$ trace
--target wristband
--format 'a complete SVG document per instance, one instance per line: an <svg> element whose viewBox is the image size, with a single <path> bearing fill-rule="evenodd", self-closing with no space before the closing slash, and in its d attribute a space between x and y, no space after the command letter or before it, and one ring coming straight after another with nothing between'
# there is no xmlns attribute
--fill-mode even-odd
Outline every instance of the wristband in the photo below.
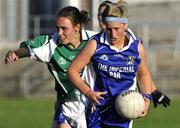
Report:
<svg viewBox="0 0 180 128"><path fill-rule="evenodd" d="M93 90L89 89L85 94L85 96L89 96L87 95Z"/></svg>
<svg viewBox="0 0 180 128"><path fill-rule="evenodd" d="M143 96L150 100L150 103L152 101L152 97L151 94L143 94Z"/></svg>

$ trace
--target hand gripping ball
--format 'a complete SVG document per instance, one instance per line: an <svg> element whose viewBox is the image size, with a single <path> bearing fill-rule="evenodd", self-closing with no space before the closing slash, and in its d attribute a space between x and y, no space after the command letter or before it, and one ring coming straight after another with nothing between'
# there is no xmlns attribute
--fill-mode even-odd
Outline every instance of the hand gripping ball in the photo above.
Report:
<svg viewBox="0 0 180 128"><path fill-rule="evenodd" d="M118 95L115 102L115 106L116 110L120 116L125 117L123 118L133 119L138 118L142 113L145 109L145 102L143 96L138 92L133 90L129 90L124 92L123 92Z"/></svg>

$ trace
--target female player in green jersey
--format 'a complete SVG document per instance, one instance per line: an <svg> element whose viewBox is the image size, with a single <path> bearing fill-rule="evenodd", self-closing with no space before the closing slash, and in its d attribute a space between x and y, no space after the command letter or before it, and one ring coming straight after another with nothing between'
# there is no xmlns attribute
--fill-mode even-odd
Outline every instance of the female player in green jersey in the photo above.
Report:
<svg viewBox="0 0 180 128"><path fill-rule="evenodd" d="M85 10L80 12L76 7L68 6L58 11L56 16L56 20L57 32L50 35L45 35L39 36L32 40L29 40L22 42L19 49L7 52L5 59L5 64L9 64L21 58L25 57L29 57L38 61L46 63L51 73L54 77L56 82L55 89L57 93L57 97L56 110L54 118L54 128L68 128L72 127L81 128L86 128L86 123L84 110L85 108L84 101L85 103L85 97L77 90L73 87L71 82L67 78L66 73L67 69L79 51L82 49L89 38L94 33L90 31L83 30L83 25L87 25L88 19L89 21L88 14Z"/></svg>

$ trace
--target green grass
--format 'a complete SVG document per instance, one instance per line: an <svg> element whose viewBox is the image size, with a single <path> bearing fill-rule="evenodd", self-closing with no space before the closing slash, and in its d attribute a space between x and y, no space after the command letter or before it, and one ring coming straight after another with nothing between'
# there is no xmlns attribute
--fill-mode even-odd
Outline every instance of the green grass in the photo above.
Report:
<svg viewBox="0 0 180 128"><path fill-rule="evenodd" d="M132 128L179 128L180 126L180 118L179 113L180 115L180 108L179 110L180 104L180 99L173 99L170 106L167 108L162 107L164 106L158 106L156 109L151 106L150 110L147 116L143 118L134 120L134 127Z"/></svg>
<svg viewBox="0 0 180 128"><path fill-rule="evenodd" d="M53 117L53 112L54 100L50 99L35 99L31 100L15 99L0 99L0 128L50 128L51 126L52 121Z"/></svg>
<svg viewBox="0 0 180 128"><path fill-rule="evenodd" d="M42 98L44 99L31 99L27 100L21 99L0 99L0 128L50 128L51 126L53 115L54 104L54 100L52 99L48 99ZM170 107L166 108L159 106L159 107L155 109L152 106L147 116L143 118L134 120L134 123L133 128L179 128L180 126L180 115L179 117L180 111L180 100L173 100Z"/></svg>

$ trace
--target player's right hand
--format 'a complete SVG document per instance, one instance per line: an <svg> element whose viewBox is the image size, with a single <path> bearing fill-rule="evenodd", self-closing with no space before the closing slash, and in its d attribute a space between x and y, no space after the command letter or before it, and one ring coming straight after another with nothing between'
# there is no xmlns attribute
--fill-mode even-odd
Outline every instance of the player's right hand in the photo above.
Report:
<svg viewBox="0 0 180 128"><path fill-rule="evenodd" d="M18 60L19 58L14 51L11 51L7 52L7 53L5 57L5 64L8 64L13 63L13 62Z"/></svg>
<svg viewBox="0 0 180 128"><path fill-rule="evenodd" d="M92 91L93 90L90 91L85 95L91 100L92 104L92 111L91 109L92 112L95 111L96 107L94 106L101 103L100 102L99 100L103 100L104 99L103 95L107 94L107 92L100 92Z"/></svg>

